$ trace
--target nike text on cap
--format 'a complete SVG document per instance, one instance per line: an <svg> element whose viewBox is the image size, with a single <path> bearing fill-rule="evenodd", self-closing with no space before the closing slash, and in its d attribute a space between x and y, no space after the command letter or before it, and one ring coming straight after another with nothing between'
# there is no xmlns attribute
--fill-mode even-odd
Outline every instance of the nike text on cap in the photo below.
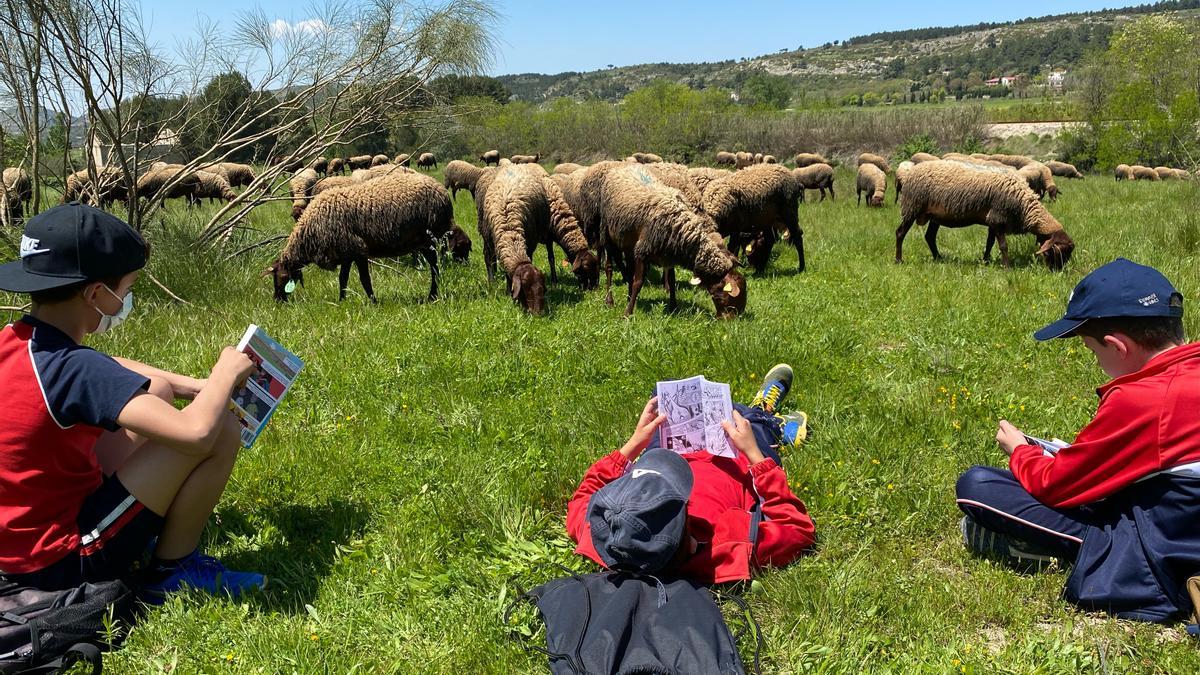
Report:
<svg viewBox="0 0 1200 675"><path fill-rule="evenodd" d="M95 208L73 202L51 208L29 219L26 223L20 246L20 259L0 266L0 290L23 293L47 290L81 282L119 277L144 267L147 260L147 247L142 237L121 219Z"/></svg>
<svg viewBox="0 0 1200 675"><path fill-rule="evenodd" d="M1073 336L1075 331L1089 319L1125 317L1183 317L1183 297L1160 272L1153 268L1135 263L1123 258L1119 258L1091 272L1077 284L1070 296L1064 317L1034 333L1035 339L1043 341L1057 338Z"/></svg>
<svg viewBox="0 0 1200 675"><path fill-rule="evenodd" d="M598 490L590 499L587 514L593 545L601 559L610 568L650 573L663 569L673 558L683 538L687 503L693 484L692 471L686 460L670 450L658 448L646 451L626 474Z"/></svg>

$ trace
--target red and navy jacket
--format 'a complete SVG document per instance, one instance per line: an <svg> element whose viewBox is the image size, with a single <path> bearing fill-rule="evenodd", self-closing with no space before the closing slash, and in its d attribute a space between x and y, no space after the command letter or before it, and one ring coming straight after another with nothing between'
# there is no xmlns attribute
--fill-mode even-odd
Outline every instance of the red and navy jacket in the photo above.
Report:
<svg viewBox="0 0 1200 675"><path fill-rule="evenodd" d="M1013 451L1009 467L1023 486L1039 501L1056 508L1073 508L1088 527L1065 591L1066 598L1082 606L1110 612L1126 618L1163 622L1186 615L1192 607L1185 590L1187 578L1200 572L1200 434L1200 342L1173 348L1153 358L1140 371L1115 379L1098 389L1100 404L1092 421L1079 432L1074 443L1050 457L1037 446L1021 445Z"/></svg>
<svg viewBox="0 0 1200 675"><path fill-rule="evenodd" d="M76 520L85 497L100 486L102 477L94 451L95 442L105 430L118 430L117 415L138 390L147 388L150 380L127 369L108 356L78 344L57 328L29 316L0 330L0 460L0 571L13 574L33 573L61 559L81 545Z"/></svg>
<svg viewBox="0 0 1200 675"><path fill-rule="evenodd" d="M698 542L698 550L674 571L689 579L707 584L750 579L752 566L783 566L793 561L815 543L814 525L803 503L789 489L785 472L770 458L751 467L743 455L734 460L700 451L682 454L693 473L693 489L687 505L686 534ZM622 476L633 463L615 450L590 467L568 505L566 528L577 545L576 552L604 565L594 547L586 513L591 496L602 487ZM761 504L762 521L758 525L756 541L751 541L752 511L757 503Z"/></svg>

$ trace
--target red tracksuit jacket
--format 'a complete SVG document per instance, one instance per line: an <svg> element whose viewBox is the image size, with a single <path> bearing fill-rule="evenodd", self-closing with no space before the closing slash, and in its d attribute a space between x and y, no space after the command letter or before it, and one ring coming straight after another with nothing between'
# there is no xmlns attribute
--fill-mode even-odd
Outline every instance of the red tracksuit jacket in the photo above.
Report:
<svg viewBox="0 0 1200 675"><path fill-rule="evenodd" d="M1092 421L1079 432L1074 443L1047 457L1037 445L1018 445L1010 459L1010 469L1029 493L1048 506L1062 508L1079 506L1105 498L1151 474L1200 461L1200 342L1168 350L1151 360L1139 371L1113 380L1098 389L1100 404Z"/></svg>
<svg viewBox="0 0 1200 675"><path fill-rule="evenodd" d="M701 584L750 579L752 566L783 566L794 560L815 542L814 526L803 503L789 489L783 469L769 458L751 468L745 458L729 459L701 451L683 454L693 472L694 484L687 508L686 533L698 542L700 548L676 572ZM591 495L605 485L622 476L632 463L615 450L591 466L568 505L567 531L577 544L576 552L604 565L593 545L586 513ZM753 552L750 540L751 510L755 503L755 492L762 501L762 518Z"/></svg>

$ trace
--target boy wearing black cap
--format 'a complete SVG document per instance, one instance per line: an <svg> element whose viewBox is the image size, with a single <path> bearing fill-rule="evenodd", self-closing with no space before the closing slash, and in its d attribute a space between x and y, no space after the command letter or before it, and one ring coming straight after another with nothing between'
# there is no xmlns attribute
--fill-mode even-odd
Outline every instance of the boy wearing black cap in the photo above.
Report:
<svg viewBox="0 0 1200 675"><path fill-rule="evenodd" d="M196 551L200 535L229 478L240 444L238 426L227 405L231 394L253 370L248 357L228 347L204 381L103 354L80 344L87 334L108 331L126 319L132 308L132 285L148 258L148 247L140 235L117 217L73 202L47 210L27 221L17 261L0 266L0 290L30 294L31 313L0 331L0 513L0 574L19 583L53 590L130 575L153 544L155 563L146 576L148 601L184 586L234 593L266 583L261 575L225 570L217 561ZM182 410L171 405L176 398L191 400Z"/></svg>
<svg viewBox="0 0 1200 675"><path fill-rule="evenodd" d="M1075 564L1063 594L1081 607L1109 612L1124 618L1161 622L1187 615L1193 607L1185 589L1188 577L1200 573L1200 433L1200 343L1186 344L1183 327L1183 297L1159 271L1119 258L1087 275L1072 291L1064 318L1035 333L1036 340L1077 337L1093 352L1101 369L1113 379L1097 390L1101 400L1093 420L1078 433L1074 443L1060 449L1039 444L1007 421L1000 421L996 441L1010 457L1009 471L975 465L962 475L957 484L957 502L965 514L961 525L966 545L977 553L995 556L1020 567L1037 567L1053 558Z"/></svg>
<svg viewBox="0 0 1200 675"><path fill-rule="evenodd" d="M704 450L680 454L661 448L646 450L666 417L659 414L656 397L647 402L630 441L591 466L568 505L567 531L578 545L575 551L606 567L644 573L668 572L704 584L749 580L753 567L789 564L815 543L814 526L803 503L789 489L776 447L782 445L798 446L808 432L804 413L778 417L774 411L792 385L792 369L784 363L770 370L752 406L735 405L734 422L722 422L733 446L740 454L736 459L713 455Z"/></svg>

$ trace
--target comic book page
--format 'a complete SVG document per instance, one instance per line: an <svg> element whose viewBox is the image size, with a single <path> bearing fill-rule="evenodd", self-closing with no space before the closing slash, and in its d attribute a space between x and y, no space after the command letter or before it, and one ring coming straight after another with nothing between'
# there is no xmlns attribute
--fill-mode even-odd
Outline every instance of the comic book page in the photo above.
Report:
<svg viewBox="0 0 1200 675"><path fill-rule="evenodd" d="M701 375L683 380L657 382L658 410L668 417L659 431L660 446L681 453L708 450L711 454L732 457L736 456L721 425L721 421L732 419L732 406L728 384L707 382Z"/></svg>
<svg viewBox="0 0 1200 675"><path fill-rule="evenodd" d="M256 367L244 385L233 394L230 406L242 425L241 436L243 447L249 448L257 438L302 369L304 364L299 358L270 337L258 327L251 324L236 348L248 356Z"/></svg>

